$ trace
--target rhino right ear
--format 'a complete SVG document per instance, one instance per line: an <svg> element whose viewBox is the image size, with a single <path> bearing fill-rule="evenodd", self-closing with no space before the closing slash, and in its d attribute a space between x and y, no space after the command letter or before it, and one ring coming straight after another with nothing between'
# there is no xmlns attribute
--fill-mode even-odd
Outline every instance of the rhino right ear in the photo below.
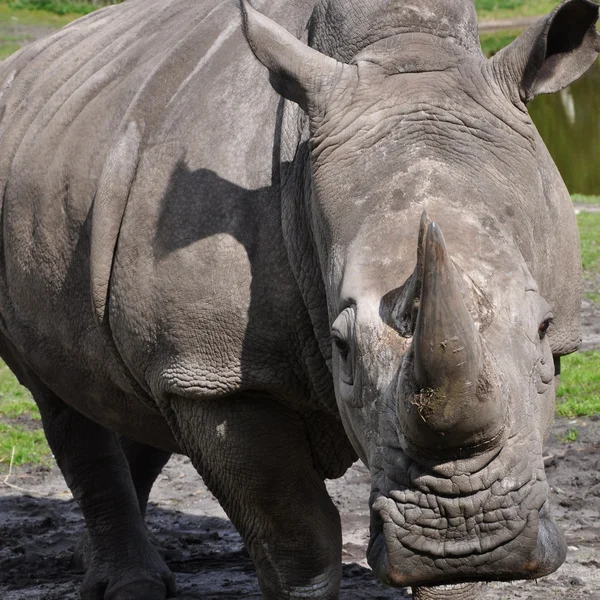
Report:
<svg viewBox="0 0 600 600"><path fill-rule="evenodd" d="M268 68L271 74L271 81L276 91L286 98L298 104L308 115L315 116L324 111L325 101L337 87L345 86L354 75L355 67L342 63L315 50L303 43L278 24L256 10L245 0L240 0L242 23L244 34L252 51L261 63Z"/></svg>
<svg viewBox="0 0 600 600"><path fill-rule="evenodd" d="M572 83L587 71L595 61L600 50L600 35L596 28L600 6L591 0L566 0L548 16L535 23L512 43L492 58L492 62L501 80L508 83L513 89L517 87L522 102L529 102L539 94L556 92Z"/></svg>

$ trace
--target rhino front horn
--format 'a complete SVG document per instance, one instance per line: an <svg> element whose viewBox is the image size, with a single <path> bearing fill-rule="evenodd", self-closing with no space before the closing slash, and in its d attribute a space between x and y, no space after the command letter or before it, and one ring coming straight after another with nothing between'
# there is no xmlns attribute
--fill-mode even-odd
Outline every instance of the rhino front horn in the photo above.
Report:
<svg viewBox="0 0 600 600"><path fill-rule="evenodd" d="M497 397L497 386L491 385L491 375L485 365L480 335L462 296L462 282L450 258L441 229L436 223L422 219L421 226L422 231L416 272L420 284L418 310L413 338L414 360L414 393L405 407L405 432L410 440L425 450L430 449L432 453L453 448L462 451L488 444L490 440L496 439L501 430L502 404Z"/></svg>

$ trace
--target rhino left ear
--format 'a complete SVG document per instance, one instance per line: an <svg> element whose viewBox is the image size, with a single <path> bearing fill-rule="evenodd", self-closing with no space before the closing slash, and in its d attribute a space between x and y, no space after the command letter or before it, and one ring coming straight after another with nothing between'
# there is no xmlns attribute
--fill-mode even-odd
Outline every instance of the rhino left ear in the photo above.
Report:
<svg viewBox="0 0 600 600"><path fill-rule="evenodd" d="M303 110L313 117L324 110L326 101L337 87L345 86L354 76L355 67L340 62L319 52L303 43L282 27L250 6L246 0L240 0L243 31L252 51L258 59L271 73L271 81L275 90L286 98L300 105Z"/></svg>
<svg viewBox="0 0 600 600"><path fill-rule="evenodd" d="M559 6L548 16L542 19L532 26L511 44L492 58L492 63L504 80L518 87L519 94L523 102L528 102L540 94L556 92L572 83L587 71L595 61L600 50L600 35L595 27L599 16L599 5L591 0L567 0Z"/></svg>

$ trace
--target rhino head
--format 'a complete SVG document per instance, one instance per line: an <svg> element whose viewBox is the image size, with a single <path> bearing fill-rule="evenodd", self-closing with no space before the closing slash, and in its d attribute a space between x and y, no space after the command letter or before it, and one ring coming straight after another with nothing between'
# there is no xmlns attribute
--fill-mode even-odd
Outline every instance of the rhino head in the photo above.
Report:
<svg viewBox="0 0 600 600"><path fill-rule="evenodd" d="M243 5L245 35L256 57L268 68L276 91L301 107L310 131L311 193L307 204L326 295L333 346L331 368L337 402L347 435L372 474L370 564L381 579L393 585L433 585L477 580L535 578L555 571L565 558L565 543L551 517L541 447L554 413L559 357L577 350L580 340L581 261L577 228L569 195L525 108L535 95L559 90L584 73L596 59L600 45L596 26L598 6L589 0L568 0L489 61L480 51L474 2L450 0L348 2L322 1L312 16L309 47L248 5Z"/></svg>

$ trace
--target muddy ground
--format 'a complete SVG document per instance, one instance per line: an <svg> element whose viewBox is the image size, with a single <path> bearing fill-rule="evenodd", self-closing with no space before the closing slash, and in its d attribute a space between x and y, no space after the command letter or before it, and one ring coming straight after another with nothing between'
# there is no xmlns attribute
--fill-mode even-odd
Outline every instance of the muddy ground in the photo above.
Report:
<svg viewBox="0 0 600 600"><path fill-rule="evenodd" d="M148 520L150 529L158 542L169 551L168 565L176 573L180 600L217 600L236 598L260 599L255 573L238 535L215 500L204 486L186 457L173 457L159 478L152 494ZM24 489L0 485L0 599L5 600L76 600L82 575L71 563L73 547L83 528L81 515L57 469L22 468L8 481ZM572 600L600 600L600 419L557 421L548 444L547 473L552 490L554 510L569 545L568 559L557 573L536 582L518 582L506 584L489 584L481 588L481 599ZM369 477L365 467L358 463L342 479L329 482L330 492L342 515L344 534L344 577L341 597L345 600L373 599L382 600L410 598L409 590L393 590L376 581L367 567L364 559L368 536L368 515ZM571 444L565 441L567 429L578 429L580 438Z"/></svg>

